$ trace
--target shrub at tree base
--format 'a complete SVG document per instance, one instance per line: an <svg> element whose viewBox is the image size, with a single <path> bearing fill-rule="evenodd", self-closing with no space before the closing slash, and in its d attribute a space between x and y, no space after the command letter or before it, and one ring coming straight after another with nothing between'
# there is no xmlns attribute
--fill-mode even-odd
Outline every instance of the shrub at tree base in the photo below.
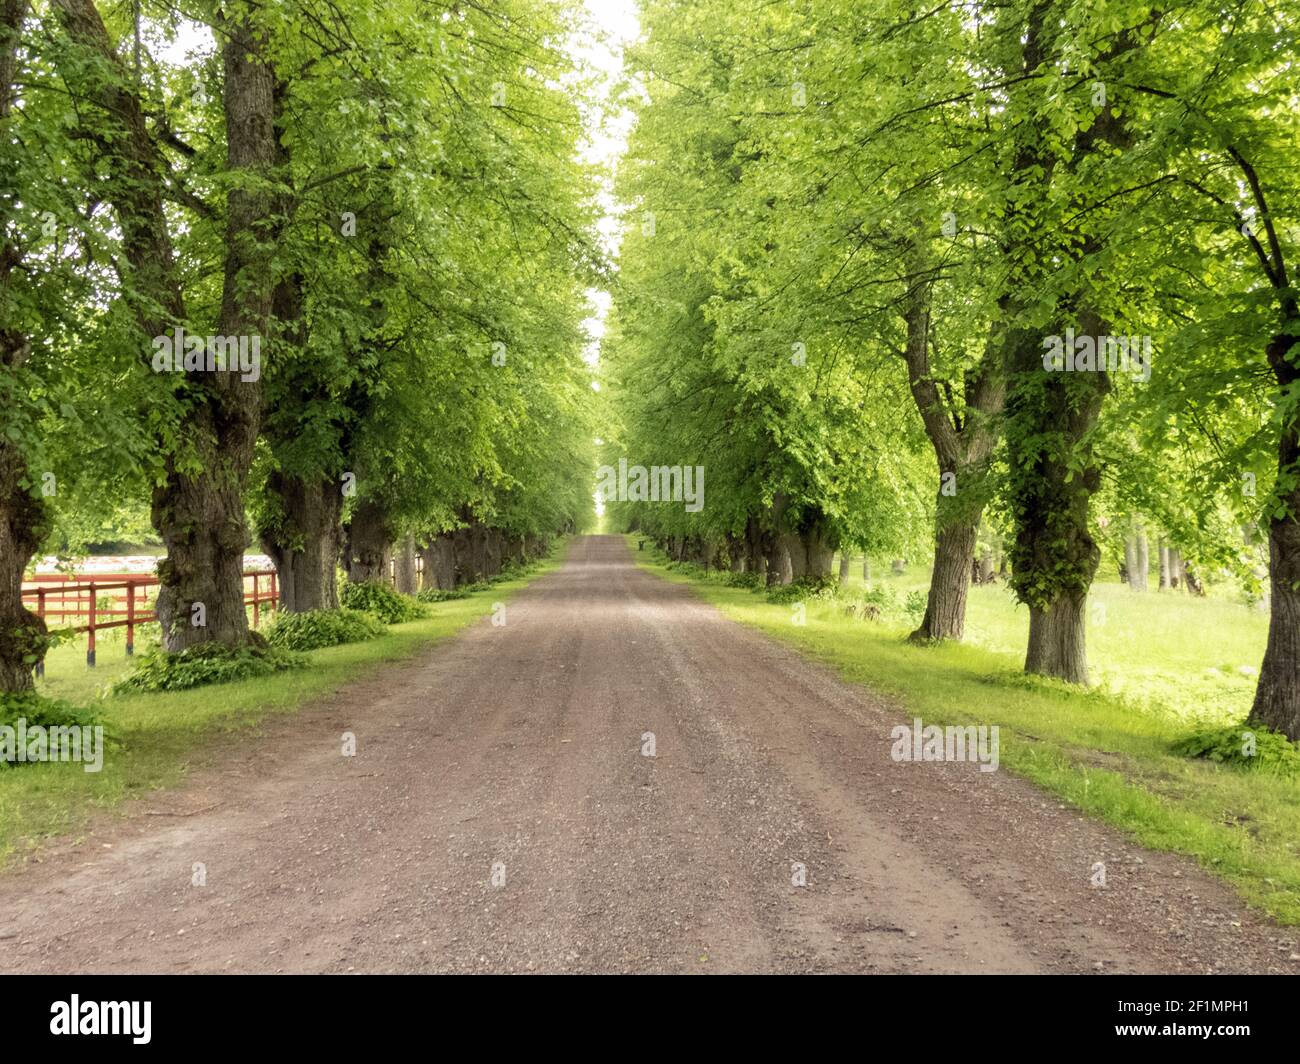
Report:
<svg viewBox="0 0 1300 1064"><path fill-rule="evenodd" d="M1300 748L1280 733L1263 728L1241 725L1201 729L1175 743L1174 751L1179 754L1275 775L1292 777L1300 776Z"/></svg>
<svg viewBox="0 0 1300 1064"><path fill-rule="evenodd" d="M123 693L182 690L204 685L231 682L270 675L282 671L305 667L307 659L303 656L281 648L269 646L229 647L214 643L205 643L170 654L158 649L151 650L139 658L133 671L112 687L113 693Z"/></svg>
<svg viewBox="0 0 1300 1064"><path fill-rule="evenodd" d="M464 586L452 589L430 588L423 589L415 596L420 603L434 603L467 598L471 595L471 588Z"/></svg>
<svg viewBox="0 0 1300 1064"><path fill-rule="evenodd" d="M834 599L839 593L839 582L833 577L801 579L787 585L771 587L767 592L767 601L777 604L784 604L813 599Z"/></svg>
<svg viewBox="0 0 1300 1064"><path fill-rule="evenodd" d="M401 594L387 585L373 582L349 582L343 586L340 598L343 606L350 609L363 611L372 615L387 624L396 624L418 619L425 616L426 612L412 597Z"/></svg>
<svg viewBox="0 0 1300 1064"><path fill-rule="evenodd" d="M291 651L308 651L320 648L369 640L385 633L386 626L370 613L348 608L312 610L296 613L281 613L264 634L271 646Z"/></svg>
<svg viewBox="0 0 1300 1064"><path fill-rule="evenodd" d="M0 693L0 726L8 726L16 729L20 720L25 720L28 729L38 726L46 728L61 727L92 727L103 724L103 720L95 711L30 692L15 693ZM34 762L22 761L10 761L0 758L0 770Z"/></svg>
<svg viewBox="0 0 1300 1064"><path fill-rule="evenodd" d="M495 584L506 581L519 579L529 575L540 567L541 561L531 561L523 564L508 560L502 567L499 573L469 584L464 584L454 588L424 588L414 596L419 603L435 603L467 598L473 593L491 588Z"/></svg>

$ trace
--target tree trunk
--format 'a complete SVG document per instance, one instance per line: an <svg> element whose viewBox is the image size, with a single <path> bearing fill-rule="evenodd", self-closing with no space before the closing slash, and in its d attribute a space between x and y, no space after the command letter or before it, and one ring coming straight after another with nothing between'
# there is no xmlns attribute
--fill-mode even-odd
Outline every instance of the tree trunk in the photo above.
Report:
<svg viewBox="0 0 1300 1064"><path fill-rule="evenodd" d="M1148 590L1149 582L1149 543L1145 531L1140 529L1137 533L1136 540L1136 578L1135 589L1144 592Z"/></svg>
<svg viewBox="0 0 1300 1064"><path fill-rule="evenodd" d="M1279 494L1284 511L1269 518L1269 538L1271 610L1266 647L1249 721L1281 732L1293 741L1300 741L1300 485L1295 482L1295 471L1300 463L1300 425L1293 415L1280 434L1278 452L1278 483L1288 487ZM1290 325L1271 340L1267 352L1270 367L1284 393L1293 389L1300 378L1300 369L1294 364L1292 350L1300 341L1300 321L1293 298L1284 323Z"/></svg>
<svg viewBox="0 0 1300 1064"><path fill-rule="evenodd" d="M414 595L418 589L418 577L415 538L411 533L401 537L396 553L394 575L394 586L398 592Z"/></svg>
<svg viewBox="0 0 1300 1064"><path fill-rule="evenodd" d="M24 570L49 531L49 512L43 497L31 494L21 483L33 480L21 450L6 437L0 435L0 694L27 691L34 688L33 669L45 656L46 625L40 617L26 609L21 594ZM29 8L26 0L5 0L0 7L0 128L6 144L11 143L10 119L14 101L21 26ZM0 369L7 377L26 361L30 348L27 335L11 327L7 316L0 324ZM6 239L0 252L0 293L4 293L7 310L11 272L20 266L23 257L17 246Z"/></svg>
<svg viewBox="0 0 1300 1064"><path fill-rule="evenodd" d="M274 526L262 529L259 537L263 548L276 566L281 608L291 612L337 608L339 604L336 574L342 536L341 522L342 495L338 484L327 480L307 481L275 472L268 478L267 490L279 500L281 512Z"/></svg>
<svg viewBox="0 0 1300 1064"><path fill-rule="evenodd" d="M1131 534L1125 537L1124 554L1124 560L1122 577L1131 590L1137 590L1136 580L1137 566L1137 546L1135 537Z"/></svg>
<svg viewBox="0 0 1300 1064"><path fill-rule="evenodd" d="M864 584L869 583L871 577L869 556L864 553L863 562L863 576Z"/></svg>
<svg viewBox="0 0 1300 1064"><path fill-rule="evenodd" d="M827 580L831 577L836 544L833 538L828 535L824 522L820 519L801 532L800 539L804 561L804 575L805 579Z"/></svg>
<svg viewBox="0 0 1300 1064"><path fill-rule="evenodd" d="M46 626L41 618L24 607L21 594L24 569L49 530L48 508L42 499L33 496L17 483L26 471L17 449L5 443L0 445L0 694L33 689L33 668L44 657ZM23 660L34 654L34 661Z"/></svg>
<svg viewBox="0 0 1300 1064"><path fill-rule="evenodd" d="M1267 640L1249 723L1279 731L1293 741L1300 742L1300 520L1300 486L1288 478L1291 489L1282 497L1287 509L1284 516L1270 518L1269 539L1271 609ZM1283 432L1279 448L1279 478L1289 477L1300 461L1300 435L1294 423Z"/></svg>
<svg viewBox="0 0 1300 1064"><path fill-rule="evenodd" d="M762 583L767 583L768 557L771 549L768 534L764 532L758 518L749 517L746 523L745 542L748 555L747 567L749 571L758 574Z"/></svg>
<svg viewBox="0 0 1300 1064"><path fill-rule="evenodd" d="M909 637L912 641L924 642L948 639L960 640L964 633L964 618L979 526L979 514L971 521L953 521L938 529L936 536L933 571L928 591L926 612L920 626Z"/></svg>
<svg viewBox="0 0 1300 1064"><path fill-rule="evenodd" d="M1170 578L1170 554L1167 542L1162 538L1159 542L1158 550L1159 566L1159 590L1166 590L1171 587Z"/></svg>
<svg viewBox="0 0 1300 1064"><path fill-rule="evenodd" d="M1083 685L1088 683L1085 630L1085 597L1062 596L1046 609L1030 606L1030 627L1025 672L1057 678Z"/></svg>
<svg viewBox="0 0 1300 1064"><path fill-rule="evenodd" d="M422 581L422 589L434 589L449 590L455 587L455 575L454 554L451 537L445 533L434 537L421 552L424 562Z"/></svg>
<svg viewBox="0 0 1300 1064"><path fill-rule="evenodd" d="M384 508L371 498L365 498L357 505L345 530L345 557L348 580L353 583L372 582L386 582L388 578L390 550L394 537Z"/></svg>
<svg viewBox="0 0 1300 1064"><path fill-rule="evenodd" d="M806 543L800 536L792 533L785 533L778 536L783 550L783 566L788 565L790 580L782 580L783 585L800 580L808 574L808 560Z"/></svg>
<svg viewBox="0 0 1300 1064"><path fill-rule="evenodd" d="M156 606L165 648L172 652L206 641L235 646L261 639L249 630L243 596L242 559L247 540L243 495L260 421L261 380L243 380L241 372L187 372L191 406L186 426L187 455L184 467L167 455L164 480L154 489L150 516L168 551L158 570L160 582ZM112 203L122 232L123 256L132 271L133 310L146 338L162 335L185 317L164 205L163 175L171 169L161 159L131 79L121 67L93 0L56 0L68 37L93 55L94 62L68 65L84 91L99 107L112 136L95 129L95 139L107 142L105 196ZM286 159L276 130L275 78L242 4L232 5L235 15L221 19L228 172L257 180L232 179L227 193L224 277L216 332L226 338L260 339L269 333L275 277L273 261L278 233L277 203L263 180Z"/></svg>
<svg viewBox="0 0 1300 1064"><path fill-rule="evenodd" d="M851 559L848 551L842 551L840 556L839 573L839 582L842 587L848 587L850 580L850 571Z"/></svg>
<svg viewBox="0 0 1300 1064"><path fill-rule="evenodd" d="M1100 561L1100 551L1090 532L1089 507L1092 494L1100 488L1101 476L1092 445L1093 434L1110 381L1104 372L1048 373L1043 369L1041 337L1020 329L1011 348L1016 369L1008 405L1008 448L1012 470L1010 501L1016 529L1012 552L1012 584L1019 600L1031 607L1030 641L1025 670L1084 684L1088 683L1082 610ZM1081 336L1109 335L1109 325L1086 308L1078 316Z"/></svg>
<svg viewBox="0 0 1300 1064"><path fill-rule="evenodd" d="M903 307L907 338L903 354L908 370L910 389L935 454L941 481L936 496L934 567L927 595L927 609L920 627L909 636L913 641L924 642L962 638L968 589L973 577L975 550L987 486L983 474L1000 432L995 425L1006 400L1006 375L995 333L989 333L981 361L969 371L964 382L964 410L957 410L951 386L942 391L930 364L931 289L929 280L914 284Z"/></svg>
<svg viewBox="0 0 1300 1064"><path fill-rule="evenodd" d="M785 586L793 582L794 576L793 564L785 536L773 535L770 541L769 552L767 558L767 569L766 582L767 586Z"/></svg>

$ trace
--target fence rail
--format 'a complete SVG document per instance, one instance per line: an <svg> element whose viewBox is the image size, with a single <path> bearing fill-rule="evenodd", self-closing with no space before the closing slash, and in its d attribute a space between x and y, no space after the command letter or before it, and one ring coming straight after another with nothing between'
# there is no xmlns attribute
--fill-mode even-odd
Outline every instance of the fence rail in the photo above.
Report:
<svg viewBox="0 0 1300 1064"><path fill-rule="evenodd" d="M87 634L86 666L94 668L96 662L96 633L106 629L126 627L126 655L134 655L135 626L157 621L156 612L148 607L147 588L159 586L161 581L153 575L105 573L92 576L83 574L38 574L23 581L37 586L22 588L22 598L36 600L36 614L47 620L86 617L87 623L72 627L72 632ZM243 573L245 607L252 606L254 629L260 624L261 608L265 603L274 611L278 601L277 573L273 570L248 570ZM111 592L112 605L100 605L99 596ZM37 676L44 675L44 662L37 665ZM73 600L69 609L68 596Z"/></svg>

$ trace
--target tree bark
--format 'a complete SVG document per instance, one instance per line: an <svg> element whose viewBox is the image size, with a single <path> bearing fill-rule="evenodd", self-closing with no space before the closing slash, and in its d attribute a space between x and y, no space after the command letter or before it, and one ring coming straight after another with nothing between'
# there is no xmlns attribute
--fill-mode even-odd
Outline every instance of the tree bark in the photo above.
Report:
<svg viewBox="0 0 1300 1064"><path fill-rule="evenodd" d="M261 380L242 380L240 372L188 372L185 377L192 403L186 427L189 453L183 466L170 454L165 460L165 479L153 492L150 516L168 551L158 570L160 582L156 608L166 650L175 651L209 640L232 646L261 640L248 626L243 596L242 555L248 541L243 496L260 420ZM121 230L128 296L144 336L152 339L186 319L163 200L165 165L146 125L143 107L114 51L93 0L54 0L71 39L94 57L92 62L76 65L77 89L101 108L96 123L84 131L101 146L108 171L105 196L113 205ZM272 264L278 228L276 198L263 184L240 181L227 191L224 278L216 333L226 337L262 338L268 334L275 279ZM243 4L234 5L238 15L222 19L228 171L267 179L284 157L275 126L275 78ZM196 625L195 605L202 604L204 624ZM141 344L145 359L152 361L151 345Z"/></svg>
<svg viewBox="0 0 1300 1064"><path fill-rule="evenodd" d="M26 609L21 596L24 569L49 531L49 513L43 499L32 495L18 483L26 474L26 467L16 447L0 443L0 693L27 691L34 688L33 668L45 655L46 625L40 617ZM34 655L34 661L23 660Z"/></svg>
<svg viewBox="0 0 1300 1064"><path fill-rule="evenodd" d="M25 457L15 442L0 434L0 693L25 692L34 688L33 669L45 656L46 625L42 619L25 607L21 594L24 570L49 531L49 512L45 500L22 485L33 481ZM13 138L9 125L14 103L21 27L29 9L26 0L4 0L0 5L0 133L8 144ZM30 349L28 337L5 320L0 326L0 371L9 376L27 359ZM7 238L0 250L0 299L7 308L12 273L22 263L22 251Z"/></svg>
<svg viewBox="0 0 1300 1064"><path fill-rule="evenodd" d="M801 543L804 562L804 575L806 579L827 580L831 578L835 550L837 545L834 537L829 534L824 518L818 517L807 527L802 530L799 537Z"/></svg>
<svg viewBox="0 0 1300 1064"><path fill-rule="evenodd" d="M978 517L975 522L952 522L937 531L934 559L925 615L920 625L909 637L912 641L921 642L950 639L961 640L964 634L964 619L978 531Z"/></svg>
<svg viewBox="0 0 1300 1064"><path fill-rule="evenodd" d="M388 582L390 550L394 537L385 508L372 498L364 498L356 507L345 531L345 557L348 580L353 583L372 582Z"/></svg>
<svg viewBox="0 0 1300 1064"><path fill-rule="evenodd" d="M342 537L341 521L342 495L338 484L325 480L306 481L275 471L268 478L268 491L279 501L282 511L275 524L260 531L261 546L274 563L277 571L281 609L291 612L337 608L339 604L336 574Z"/></svg>
<svg viewBox="0 0 1300 1064"><path fill-rule="evenodd" d="M1046 608L1030 606L1030 626L1025 671L1086 685L1089 680L1086 653L1085 624L1086 597L1062 595Z"/></svg>
<svg viewBox="0 0 1300 1064"><path fill-rule="evenodd" d="M455 587L455 568L453 544L450 535L445 533L434 537L422 551L424 562L422 581L422 589L433 589L450 590Z"/></svg>
<svg viewBox="0 0 1300 1064"><path fill-rule="evenodd" d="M1159 590L1166 590L1171 587L1170 578L1170 554L1167 542L1162 538L1159 542L1158 550L1159 568Z"/></svg>
<svg viewBox="0 0 1300 1064"><path fill-rule="evenodd" d="M1144 592L1148 590L1149 582L1149 545L1147 536L1144 530L1139 529L1136 536L1136 576L1135 589Z"/></svg>
<svg viewBox="0 0 1300 1064"><path fill-rule="evenodd" d="M414 595L418 589L418 573L417 569L415 539L411 533L401 537L396 554L394 574L394 586L398 592Z"/></svg>
<svg viewBox="0 0 1300 1064"><path fill-rule="evenodd" d="M794 572L792 560L785 536L773 535L770 540L769 551L767 557L767 567L766 582L767 586L786 586L794 581Z"/></svg>
<svg viewBox="0 0 1300 1064"><path fill-rule="evenodd" d="M851 559L848 551L842 551L840 556L839 575L839 582L842 587L848 587L850 580L850 571Z"/></svg>
<svg viewBox="0 0 1300 1064"><path fill-rule="evenodd" d="M902 311L907 335L902 357L907 365L910 391L936 456L941 481L936 497L934 563L923 621L909 638L919 643L963 638L964 616L974 565L974 555L986 490L983 473L1000 433L998 423L1006 398L1006 373L994 335L989 335L980 363L967 374L964 384L964 403L959 411L950 388L943 392L933 374L930 359L931 292L929 281L918 281L909 291Z"/></svg>
<svg viewBox="0 0 1300 1064"><path fill-rule="evenodd" d="M1300 741L1300 485L1295 480L1295 471L1300 465L1300 425L1293 419L1280 434L1278 449L1278 483L1289 485L1279 499L1285 508L1280 516L1275 512L1269 522L1269 542L1271 609L1267 642L1249 722L1282 732L1293 741ZM1294 388L1300 374L1291 355L1300 339L1288 331L1273 338L1268 350L1269 363L1283 392Z"/></svg>

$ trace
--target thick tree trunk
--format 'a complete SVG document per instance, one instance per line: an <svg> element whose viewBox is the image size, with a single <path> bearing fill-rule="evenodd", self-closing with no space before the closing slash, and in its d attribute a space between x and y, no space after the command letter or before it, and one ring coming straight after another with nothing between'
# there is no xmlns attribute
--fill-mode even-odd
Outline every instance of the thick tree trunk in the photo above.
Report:
<svg viewBox="0 0 1300 1064"><path fill-rule="evenodd" d="M1030 606L1030 626L1025 671L1086 685L1089 679L1086 654L1085 621L1086 597L1061 596L1047 609Z"/></svg>
<svg viewBox="0 0 1300 1064"><path fill-rule="evenodd" d="M1167 542L1162 538L1159 542L1158 550L1159 566L1159 590L1166 590L1171 587L1170 578L1170 552Z"/></svg>
<svg viewBox="0 0 1300 1064"><path fill-rule="evenodd" d="M1293 741L1300 741L1300 486L1293 480L1300 463L1300 424L1293 418L1280 434L1278 452L1278 483L1290 485L1279 500L1285 511L1269 519L1269 540L1271 609L1268 638L1249 722L1280 731ZM1300 373L1294 362L1294 350L1300 342L1296 327L1300 322L1292 298L1286 328L1272 339L1267 351L1269 364L1282 390L1294 389Z"/></svg>
<svg viewBox="0 0 1300 1064"><path fill-rule="evenodd" d="M941 481L936 497L934 564L923 622L910 638L918 643L962 638L967 595L974 568L974 555L986 489L983 473L1000 431L994 424L1003 409L1006 392L1005 368L1000 363L1001 353L993 334L988 337L982 361L969 372L965 381L963 410L957 409L951 389L942 393L930 366L930 282L915 284L903 308L908 337L903 354L908 367L910 389L936 456Z"/></svg>
<svg viewBox="0 0 1300 1064"><path fill-rule="evenodd" d="M806 579L825 580L831 579L836 542L829 536L822 522L818 521L811 527L802 531L800 537L803 549L804 565L804 575Z"/></svg>
<svg viewBox="0 0 1300 1064"><path fill-rule="evenodd" d="M267 489L279 499L281 513L276 526L261 530L260 539L263 549L274 562L277 572L281 608L290 612L337 608L339 604L336 574L342 536L341 521L342 497L338 484L325 480L308 482L276 472L268 478Z"/></svg>
<svg viewBox="0 0 1300 1064"><path fill-rule="evenodd" d="M451 537L446 533L434 537L421 552L424 560L422 580L422 589L433 589L450 590L455 587L455 568L454 551Z"/></svg>
<svg viewBox="0 0 1300 1064"><path fill-rule="evenodd" d="M1040 337L1020 331L1012 349L1016 372L1008 405L1010 459L1013 470L1010 499L1016 526L1012 563L1012 584L1019 600L1031 607L1030 641L1025 670L1084 684L1088 683L1082 610L1100 561L1100 551L1090 532L1089 509L1091 495L1100 488L1101 477L1092 448L1092 434L1111 383L1105 373L1049 373L1043 369ZM1110 327L1092 311L1079 313L1080 336L1109 335Z"/></svg>
<svg viewBox="0 0 1300 1064"><path fill-rule="evenodd" d="M839 582L841 586L847 587L850 581L850 573L851 559L848 551L842 551L840 556L839 575Z"/></svg>
<svg viewBox="0 0 1300 1064"><path fill-rule="evenodd" d="M800 537L788 532L776 537L781 547L781 573L789 570L790 580L780 580L784 584L791 584L806 577L809 564L809 557L805 543Z"/></svg>
<svg viewBox="0 0 1300 1064"><path fill-rule="evenodd" d="M785 586L793 582L794 574L791 556L784 536L773 535L770 540L766 563L767 567L766 578L766 586Z"/></svg>
<svg viewBox="0 0 1300 1064"><path fill-rule="evenodd" d="M34 667L44 658L46 629L43 619L26 609L21 594L24 570L48 531L49 513L43 497L32 495L20 482L33 480L23 455L5 436L0 436L0 694L32 690ZM28 9L27 0L4 0L0 7L0 133L8 144L11 138L10 121L14 103L20 30ZM28 358L28 336L12 328L8 319L0 324L0 372L10 375ZM20 266L23 257L18 247L7 240L0 249L0 297L7 308L11 273Z"/></svg>
<svg viewBox="0 0 1300 1064"><path fill-rule="evenodd" d="M1136 560L1135 589L1144 592L1148 590L1149 582L1149 543L1145 531L1139 530L1136 536Z"/></svg>
<svg viewBox="0 0 1300 1064"><path fill-rule="evenodd" d="M1269 526L1269 542L1271 609L1267 642L1249 722L1281 732L1293 741L1300 741L1300 519L1300 486L1294 486L1284 499L1288 512L1284 517L1272 517ZM1279 452L1279 469L1284 473L1294 470L1300 459L1300 445L1294 425L1283 436Z"/></svg>
<svg viewBox="0 0 1300 1064"><path fill-rule="evenodd" d="M921 624L909 637L913 641L924 642L948 639L960 640L964 633L964 618L980 520L978 513L972 521L953 521L939 528L936 535L934 563L927 599L927 608Z"/></svg>
<svg viewBox="0 0 1300 1064"><path fill-rule="evenodd" d="M762 583L767 583L768 558L770 551L769 534L765 533L758 519L750 516L747 520L745 538L748 555L747 567L749 571L758 574Z"/></svg>
<svg viewBox="0 0 1300 1064"><path fill-rule="evenodd" d="M248 539L244 518L244 491L260 421L261 380L243 380L241 372L187 372L191 406L186 426L187 456L184 467L168 454L163 482L153 491L151 518L168 551L158 570L160 582L156 608L166 650L172 651L209 641L233 646L261 639L249 631L243 597L242 558ZM57 0L56 5L71 39L94 56L95 62L68 66L83 91L98 104L112 136L97 128L89 131L106 145L106 197L113 203L122 233L124 258L132 274L133 307L145 338L162 335L185 316L165 212L163 174L168 172L145 121L143 107L114 52L93 0ZM227 195L224 277L216 334L229 338L261 339L269 334L273 290L277 203L263 181L232 181ZM242 4L229 5L221 26L228 171L264 179L285 157L275 126L275 78Z"/></svg>
<svg viewBox="0 0 1300 1064"><path fill-rule="evenodd" d="M1136 537L1131 534L1125 537L1124 554L1124 559L1122 577L1131 590L1136 590L1137 554Z"/></svg>
<svg viewBox="0 0 1300 1064"><path fill-rule="evenodd" d="M18 482L25 472L21 457L9 444L0 444L0 694L31 690L34 686L33 668L45 655L46 625L40 617L25 608L21 596L24 570L47 533L49 525L48 508L42 500L29 494ZM34 660L23 660L34 655Z"/></svg>
<svg viewBox="0 0 1300 1064"><path fill-rule="evenodd" d="M406 594L415 594L418 590L418 577L415 538L411 533L401 538L396 552L394 574L394 587L400 592Z"/></svg>
<svg viewBox="0 0 1300 1064"><path fill-rule="evenodd" d="M372 582L388 582L390 548L394 538L385 509L371 498L365 498L357 505L345 530L345 558L348 580L353 583Z"/></svg>

